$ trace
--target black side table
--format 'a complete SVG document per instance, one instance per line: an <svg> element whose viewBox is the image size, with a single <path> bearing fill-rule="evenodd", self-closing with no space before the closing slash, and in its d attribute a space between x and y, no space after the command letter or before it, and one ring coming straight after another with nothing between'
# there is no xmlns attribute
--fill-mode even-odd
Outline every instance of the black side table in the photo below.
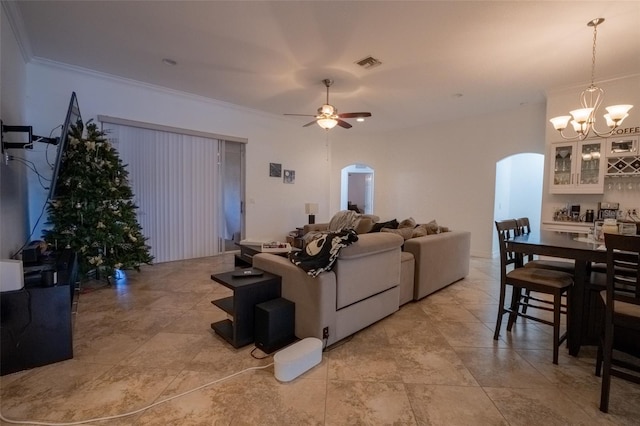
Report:
<svg viewBox="0 0 640 426"><path fill-rule="evenodd" d="M213 329L219 335L236 348L244 346L254 342L254 309L256 304L279 298L281 294L281 277L265 272L260 276L250 276L234 277L233 274L238 271L232 271L224 273L211 275L211 279L232 290L233 296L212 301L212 303L230 315L232 319L227 319L210 324Z"/></svg>

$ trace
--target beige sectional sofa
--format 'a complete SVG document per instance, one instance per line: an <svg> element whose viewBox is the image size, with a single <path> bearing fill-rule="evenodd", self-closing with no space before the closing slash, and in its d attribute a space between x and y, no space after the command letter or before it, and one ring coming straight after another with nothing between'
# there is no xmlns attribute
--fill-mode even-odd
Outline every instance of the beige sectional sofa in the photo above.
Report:
<svg viewBox="0 0 640 426"><path fill-rule="evenodd" d="M413 294L413 300L418 300L442 288L467 276L469 271L471 232L457 230L437 234L408 239L404 244L404 251L413 255L415 263Z"/></svg>
<svg viewBox="0 0 640 426"><path fill-rule="evenodd" d="M323 272L314 278L284 257L264 253L253 256L253 266L282 277L282 296L296 304L295 333L298 338L312 337L323 338L323 330L327 329L329 334L325 344L330 345L397 311L401 305L424 297L467 276L469 272L470 248L470 231L450 231L405 240L397 234L385 232L360 234L358 241L342 249L331 271ZM323 229L324 223L312 227L318 230Z"/></svg>
<svg viewBox="0 0 640 426"><path fill-rule="evenodd" d="M300 338L311 337L323 338L323 329L328 331L327 346L338 341L397 311L399 307L400 261L403 239L397 235L385 233L361 234L358 241L342 249L331 271L323 272L314 278L284 257L266 253L258 254L253 257L253 267L282 276L282 297L295 302L295 335Z"/></svg>

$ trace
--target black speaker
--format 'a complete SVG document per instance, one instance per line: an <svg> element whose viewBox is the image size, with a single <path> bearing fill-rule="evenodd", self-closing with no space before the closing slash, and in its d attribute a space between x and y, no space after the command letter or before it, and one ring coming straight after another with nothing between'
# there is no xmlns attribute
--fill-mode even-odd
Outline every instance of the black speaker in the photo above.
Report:
<svg viewBox="0 0 640 426"><path fill-rule="evenodd" d="M294 328L295 320L295 304L287 299L282 298L278 298L255 305L254 328L254 334L255 346L266 353L271 353L291 343L295 340Z"/></svg>

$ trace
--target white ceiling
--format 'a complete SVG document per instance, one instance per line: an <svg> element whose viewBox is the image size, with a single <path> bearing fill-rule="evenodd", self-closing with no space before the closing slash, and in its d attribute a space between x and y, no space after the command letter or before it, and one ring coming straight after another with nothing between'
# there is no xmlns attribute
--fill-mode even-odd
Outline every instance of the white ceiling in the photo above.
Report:
<svg viewBox="0 0 640 426"><path fill-rule="evenodd" d="M607 20L598 28L596 82L640 73L640 1L507 1L152 1L11 1L6 9L29 59L54 61L187 92L275 114L292 113L314 114L325 98L324 77L336 80L329 99L341 112L370 111L374 116L362 124L349 119L355 128L341 131L377 130L418 125L513 108L526 103L542 102L547 91L578 85L587 85L591 79L592 29L585 24L593 18L603 17ZM371 54L383 64L367 71L354 63ZM177 61L176 67L162 64L163 57ZM306 117L288 117L301 125L309 121Z"/></svg>

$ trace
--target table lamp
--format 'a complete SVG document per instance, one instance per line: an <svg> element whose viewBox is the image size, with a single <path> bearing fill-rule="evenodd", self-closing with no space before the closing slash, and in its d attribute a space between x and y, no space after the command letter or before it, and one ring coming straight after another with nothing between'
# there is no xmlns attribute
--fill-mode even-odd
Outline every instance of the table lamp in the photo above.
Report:
<svg viewBox="0 0 640 426"><path fill-rule="evenodd" d="M314 224L315 222L315 214L318 213L318 203L305 203L305 212L308 216L309 224Z"/></svg>

